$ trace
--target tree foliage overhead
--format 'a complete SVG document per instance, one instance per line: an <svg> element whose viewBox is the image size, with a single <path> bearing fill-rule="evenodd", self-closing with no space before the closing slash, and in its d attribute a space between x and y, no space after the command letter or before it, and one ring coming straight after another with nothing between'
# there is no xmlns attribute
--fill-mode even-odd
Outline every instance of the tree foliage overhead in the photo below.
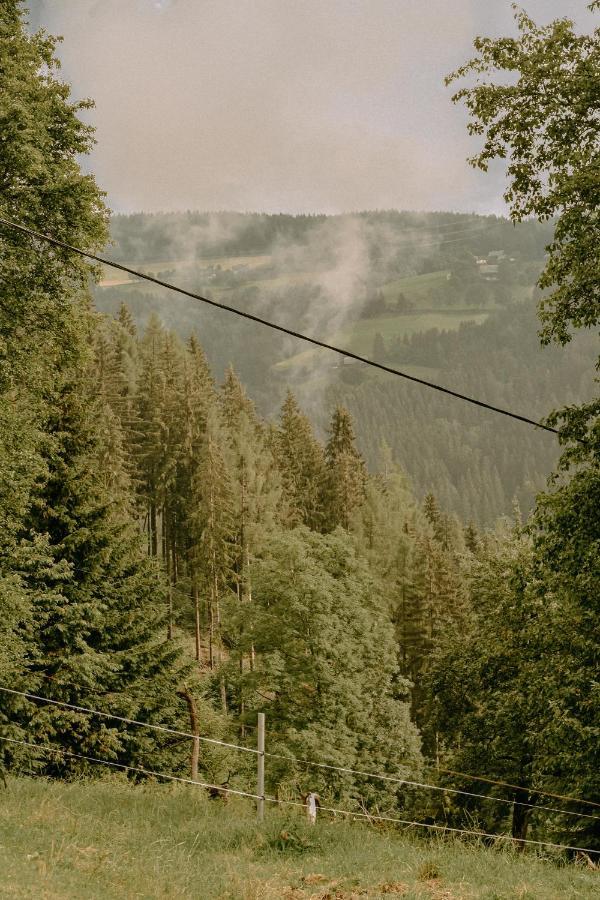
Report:
<svg viewBox="0 0 600 900"><path fill-rule="evenodd" d="M156 565L145 556L125 491L128 482L116 449L122 444L109 404L92 375L97 320L90 308L88 284L94 270L76 256L38 244L13 230L1 229L0 236L0 518L0 584L7 613L0 626L1 671L13 684L61 701L111 703L111 708L166 719L181 712L175 693L181 670L178 648L161 646L163 610L156 604L164 585ZM107 212L93 176L81 173L79 159L93 144L93 132L78 116L89 103L72 103L68 86L58 78L54 40L43 33L28 35L22 21L21 4L10 0L0 10L0 214L6 218L56 235L63 241L99 249L107 239ZM152 737L127 734L92 717L3 696L0 701L2 733L95 752L103 748L121 761L157 760L158 744ZM68 771L71 765L60 757L35 759L34 765L47 771ZM23 754L5 742L1 753L8 762ZM110 447L113 470L109 476L101 467Z"/></svg>
<svg viewBox="0 0 600 900"><path fill-rule="evenodd" d="M553 491L540 495L527 530L506 537L499 548L488 543L474 550L478 563L470 573L473 614L466 644L463 633L453 633L431 668L432 725L441 731L455 766L470 768L484 753L496 772L504 772L504 780L522 786L514 795L512 834L522 838L537 814L533 808L543 789L597 801L597 765L594 760L600 732L598 601L600 596L599 478L600 400L588 404L563 408L550 419L563 422L561 439L572 444L562 458L563 468L577 462L569 480L555 481ZM577 37L566 19L539 29L522 11L516 12L520 38L478 39L475 44L480 55L453 74L449 80L474 73L480 78L475 87L461 89L454 99L464 99L472 115L471 132L485 136L484 148L473 162L485 169L492 158L509 156L507 201L516 220L529 215L556 219L556 230L539 286L554 289L541 303L542 340L567 343L571 328L590 328L600 322L599 142L598 78L600 55L600 30ZM552 834L596 848L600 839L596 819L574 799L569 823L559 812L549 826ZM515 77L506 84L481 82L481 75L511 72ZM493 826L494 812L478 811Z"/></svg>
<svg viewBox="0 0 600 900"><path fill-rule="evenodd" d="M504 195L514 221L531 217L555 220L554 234L539 285L545 292L540 302L542 342L556 341L563 344L571 339L572 329L593 327L600 322L600 110L598 102L598 73L600 69L600 27L589 34L575 34L571 20L561 18L544 27L537 26L521 9L514 7L519 34L517 38L476 38L477 55L447 78L448 83L467 76L475 76L475 85L459 88L453 100L464 101L471 115L469 133L484 137L483 147L470 162L486 171L491 160L507 158L508 186ZM551 421L563 420L562 434L566 440L587 441L587 447L597 452L600 441L599 402L593 402L581 409L567 408ZM582 448L567 455L566 459L579 458L586 452Z"/></svg>

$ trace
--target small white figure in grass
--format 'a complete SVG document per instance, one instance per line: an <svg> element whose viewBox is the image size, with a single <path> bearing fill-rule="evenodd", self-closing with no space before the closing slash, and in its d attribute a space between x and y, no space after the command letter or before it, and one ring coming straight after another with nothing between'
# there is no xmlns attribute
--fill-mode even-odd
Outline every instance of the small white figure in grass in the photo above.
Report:
<svg viewBox="0 0 600 900"><path fill-rule="evenodd" d="M320 797L318 793L310 792L304 797L304 802L306 806L308 820L313 826L316 822L317 816L317 810L320 806Z"/></svg>

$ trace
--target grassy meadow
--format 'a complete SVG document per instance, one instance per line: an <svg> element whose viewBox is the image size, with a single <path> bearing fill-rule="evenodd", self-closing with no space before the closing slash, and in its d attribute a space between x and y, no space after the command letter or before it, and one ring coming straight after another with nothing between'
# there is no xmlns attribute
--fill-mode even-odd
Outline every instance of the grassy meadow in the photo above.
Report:
<svg viewBox="0 0 600 900"><path fill-rule="evenodd" d="M311 829L299 811L267 807L265 824L258 828L251 803L242 800L210 801L200 788L151 784L134 787L119 778L97 782L61 783L26 777L10 779L0 805L0 897L42 900L133 898L185 898L236 900L348 900L352 898L428 898L432 900L466 900L470 898L542 900L596 897L600 891L600 873L576 865L561 865L550 859L436 837L428 840L410 831L379 830L362 823L323 820Z"/></svg>
<svg viewBox="0 0 600 900"><path fill-rule="evenodd" d="M397 315L384 315L352 322L334 334L323 338L329 342L368 357L372 355L375 334L380 333L386 342L402 337L433 329L444 331L456 331L464 321L480 324L489 316L484 312L459 310L441 310L433 312L428 311ZM277 364L274 368L279 371L312 366L314 355L321 351L309 349L301 352Z"/></svg>

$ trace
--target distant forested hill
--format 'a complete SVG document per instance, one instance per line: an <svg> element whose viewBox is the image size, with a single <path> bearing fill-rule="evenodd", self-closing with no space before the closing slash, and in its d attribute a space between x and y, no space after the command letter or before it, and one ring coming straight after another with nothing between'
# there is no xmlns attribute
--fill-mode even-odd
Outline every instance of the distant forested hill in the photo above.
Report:
<svg viewBox="0 0 600 900"><path fill-rule="evenodd" d="M431 488L444 506L465 519L488 523L501 513L510 513L515 498L524 513L529 511L536 493L545 487L547 477L559 457L555 437L521 423L466 404L430 390L359 366L340 371L339 381L328 388L329 403L341 399L355 417L360 444L370 465L375 465L383 440L392 448L395 457L409 473L420 496ZM454 332L429 331L395 343L385 358L392 365L489 402L539 420L558 407L592 395L596 336L581 335L566 348L539 347L534 302L528 301L494 312L482 325L464 325Z"/></svg>
<svg viewBox="0 0 600 900"><path fill-rule="evenodd" d="M188 288L354 350L528 416L542 418L555 407L590 395L593 346L584 334L566 352L539 348L533 294L552 226L532 222L515 226L506 219L449 213L422 214L390 211L329 217L223 213L197 213L119 216L112 218L113 257ZM421 495L432 488L448 510L483 524L511 510L515 498L526 512L558 457L554 437L365 368L248 322L107 269L105 280L95 293L99 309L114 314L124 301L142 326L153 312L183 337L197 332L217 379L232 362L263 415L275 415L289 385L296 391L322 434L332 402L342 400L355 416L359 443L371 468L376 467L383 441L389 444Z"/></svg>

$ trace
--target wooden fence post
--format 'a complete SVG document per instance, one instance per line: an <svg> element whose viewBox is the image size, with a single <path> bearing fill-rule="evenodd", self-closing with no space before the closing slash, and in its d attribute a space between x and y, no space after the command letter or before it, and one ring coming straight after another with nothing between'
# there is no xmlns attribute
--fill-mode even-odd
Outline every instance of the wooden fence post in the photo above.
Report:
<svg viewBox="0 0 600 900"><path fill-rule="evenodd" d="M257 796L258 794L257 806L258 822L264 821L264 775L265 753L265 714L258 712L257 748L258 752L257 757Z"/></svg>

